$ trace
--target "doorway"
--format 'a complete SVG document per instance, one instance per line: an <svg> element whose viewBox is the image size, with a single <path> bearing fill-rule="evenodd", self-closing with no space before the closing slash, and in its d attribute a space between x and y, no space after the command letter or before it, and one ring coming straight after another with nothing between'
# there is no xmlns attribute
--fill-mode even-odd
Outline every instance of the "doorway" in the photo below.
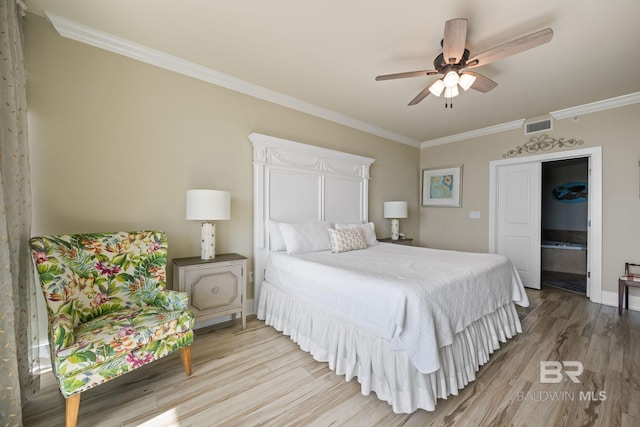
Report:
<svg viewBox="0 0 640 427"><path fill-rule="evenodd" d="M602 152L601 147L590 148L535 155L512 159L498 160L490 162L489 251L504 255L511 259L517 259L514 265L519 272L523 267L535 272L535 265L539 274L541 261L541 190L534 191L534 185L540 186L540 180L531 179L529 187L522 189L530 194L531 220L537 227L530 226L525 230L518 230L514 236L518 238L509 241L529 241L529 247L522 246L520 251L514 254L509 246L504 244L505 225L501 222L507 216L504 211L506 206L519 206L503 198L510 197L504 190L507 185L502 176L506 175L501 171L528 166L533 173L541 177L542 163L547 162L587 157L589 173L588 186L589 196L587 200L588 221L586 261L587 265L587 295L592 302L602 303ZM540 279L535 280L524 284L528 287L540 288Z"/></svg>
<svg viewBox="0 0 640 427"><path fill-rule="evenodd" d="M588 204L589 158L575 158L542 162L541 205L541 286L550 286L585 295L587 294Z"/></svg>

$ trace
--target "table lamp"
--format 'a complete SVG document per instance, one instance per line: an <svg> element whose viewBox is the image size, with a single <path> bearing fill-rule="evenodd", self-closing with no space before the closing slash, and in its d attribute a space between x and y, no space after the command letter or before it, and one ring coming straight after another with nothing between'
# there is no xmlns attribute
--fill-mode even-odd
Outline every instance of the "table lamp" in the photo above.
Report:
<svg viewBox="0 0 640 427"><path fill-rule="evenodd" d="M398 240L399 236L399 218L407 218L407 201L389 201L384 203L384 218L391 218L391 240Z"/></svg>
<svg viewBox="0 0 640 427"><path fill-rule="evenodd" d="M215 258L215 225L214 220L230 220L230 193L226 191L197 189L187 191L186 204L186 220L198 220L202 221L201 230L201 259L208 260Z"/></svg>

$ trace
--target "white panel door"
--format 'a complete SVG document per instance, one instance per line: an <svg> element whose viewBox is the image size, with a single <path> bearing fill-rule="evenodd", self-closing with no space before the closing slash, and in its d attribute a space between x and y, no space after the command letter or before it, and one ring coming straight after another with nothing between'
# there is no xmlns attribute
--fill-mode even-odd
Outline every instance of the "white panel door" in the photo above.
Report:
<svg viewBox="0 0 640 427"><path fill-rule="evenodd" d="M526 287L540 289L540 232L541 198L540 194L541 176L541 162L498 166L498 194L497 243L496 252L506 256L512 261Z"/></svg>

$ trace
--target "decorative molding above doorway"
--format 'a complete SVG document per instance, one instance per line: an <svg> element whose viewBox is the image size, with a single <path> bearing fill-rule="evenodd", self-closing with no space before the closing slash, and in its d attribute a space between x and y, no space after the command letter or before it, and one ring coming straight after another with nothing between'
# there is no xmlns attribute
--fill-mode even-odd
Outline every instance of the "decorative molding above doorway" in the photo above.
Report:
<svg viewBox="0 0 640 427"><path fill-rule="evenodd" d="M522 154L533 154L542 151L549 151L555 148L563 148L574 147L577 145L582 145L584 141L573 138L569 139L561 138L556 139L544 134L543 135L530 137L529 141L505 153L502 157L506 159L515 157Z"/></svg>

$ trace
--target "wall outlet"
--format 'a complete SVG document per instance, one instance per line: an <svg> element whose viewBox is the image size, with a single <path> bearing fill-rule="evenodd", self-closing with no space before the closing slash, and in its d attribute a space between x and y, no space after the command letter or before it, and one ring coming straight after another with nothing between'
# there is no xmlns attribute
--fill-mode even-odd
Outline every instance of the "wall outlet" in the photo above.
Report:
<svg viewBox="0 0 640 427"><path fill-rule="evenodd" d="M254 272L249 272L249 282L252 283L254 282Z"/></svg>

